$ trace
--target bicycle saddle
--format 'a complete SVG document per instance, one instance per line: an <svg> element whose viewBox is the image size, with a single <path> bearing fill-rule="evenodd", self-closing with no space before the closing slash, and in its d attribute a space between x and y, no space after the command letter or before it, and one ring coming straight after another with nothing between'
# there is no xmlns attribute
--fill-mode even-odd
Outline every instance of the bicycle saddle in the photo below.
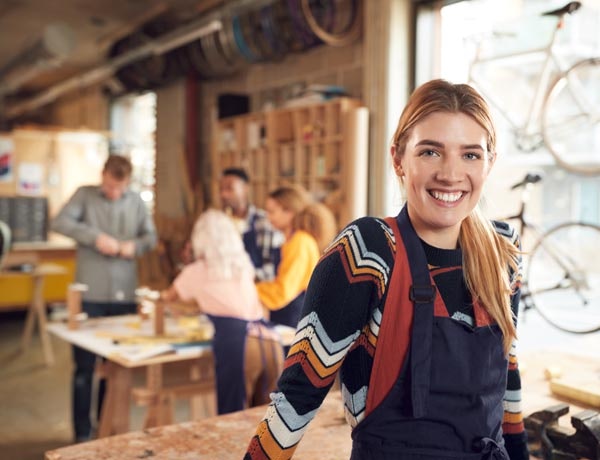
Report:
<svg viewBox="0 0 600 460"><path fill-rule="evenodd" d="M542 13L545 17L547 15L562 16L566 14L571 14L578 10L582 6L581 2L577 1L572 1L574 2L570 2L563 7L558 9Z"/></svg>
<svg viewBox="0 0 600 460"><path fill-rule="evenodd" d="M519 182L511 186L511 190L513 190L524 186L528 184L533 184L538 182L542 180L543 176L542 174L536 173L527 173L525 177Z"/></svg>

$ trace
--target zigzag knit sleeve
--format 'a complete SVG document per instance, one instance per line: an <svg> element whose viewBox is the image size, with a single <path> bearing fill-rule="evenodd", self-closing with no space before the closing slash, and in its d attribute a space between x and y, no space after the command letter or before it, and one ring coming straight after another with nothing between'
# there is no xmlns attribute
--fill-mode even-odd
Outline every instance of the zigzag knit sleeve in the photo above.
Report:
<svg viewBox="0 0 600 460"><path fill-rule="evenodd" d="M341 232L323 255L313 273L306 294L303 312L276 391L271 397L272 401L264 418L260 423L244 458L248 460L266 459L273 460L282 460L291 458L303 435L333 383L343 361L359 347L358 340L366 328L375 309L380 305L393 261L390 238L383 222L373 218L364 218L354 222ZM367 384L370 368L355 371L364 374Z"/></svg>
<svg viewBox="0 0 600 460"><path fill-rule="evenodd" d="M521 381L516 350L516 340L512 345L509 355L509 363L507 381L507 387L503 401L504 413L502 428L507 450L511 460L528 460L529 456L526 433L523 419L521 395ZM511 272L511 281L513 292L511 299L511 306L516 322L518 314L521 293L522 269L522 258L519 257L517 270ZM520 250L520 240L516 231L510 225L503 223L500 227L499 223L495 223L498 232L509 239Z"/></svg>

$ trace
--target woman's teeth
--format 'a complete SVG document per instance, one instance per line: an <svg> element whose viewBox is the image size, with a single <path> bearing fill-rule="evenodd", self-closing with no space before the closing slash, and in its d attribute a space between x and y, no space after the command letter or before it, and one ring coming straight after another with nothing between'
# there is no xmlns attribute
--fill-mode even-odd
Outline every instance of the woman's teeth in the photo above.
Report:
<svg viewBox="0 0 600 460"><path fill-rule="evenodd" d="M448 193L435 191L431 191L430 194L436 199L442 201L452 203L450 202L455 202L461 198L463 194L462 192Z"/></svg>

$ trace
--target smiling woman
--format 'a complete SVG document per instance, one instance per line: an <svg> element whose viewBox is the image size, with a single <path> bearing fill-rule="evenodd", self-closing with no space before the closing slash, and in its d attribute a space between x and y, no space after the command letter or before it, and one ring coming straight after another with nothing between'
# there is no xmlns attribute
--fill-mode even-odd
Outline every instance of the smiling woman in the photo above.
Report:
<svg viewBox="0 0 600 460"><path fill-rule="evenodd" d="M520 404L520 378L513 345L520 284L518 238L510 226L485 220L477 209L482 188L495 159L495 131L486 103L472 87L436 79L419 87L412 95L400 119L391 147L394 168L406 191L406 204L397 217L383 219L367 217L354 221L341 232L318 262L306 291L302 316L271 404L248 448L245 459L290 459L311 420L339 373L346 417L352 428L352 460L435 459L525 460L529 458Z"/></svg>
<svg viewBox="0 0 600 460"><path fill-rule="evenodd" d="M396 170L406 191L408 209L412 224L419 235L429 243L445 249L456 249L461 221L467 217L479 200L486 179L493 163L493 155L487 151L487 131L473 119L462 113L452 113L436 112L426 117L412 129L405 146L404 154L399 154L394 145L393 153Z"/></svg>

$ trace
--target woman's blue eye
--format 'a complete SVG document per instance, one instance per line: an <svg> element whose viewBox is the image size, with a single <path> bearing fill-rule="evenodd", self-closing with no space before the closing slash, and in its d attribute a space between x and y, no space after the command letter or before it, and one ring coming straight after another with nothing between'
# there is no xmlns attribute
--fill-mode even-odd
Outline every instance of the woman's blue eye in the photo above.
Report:
<svg viewBox="0 0 600 460"><path fill-rule="evenodd" d="M470 153L465 153L464 157L470 160L476 160L481 158L481 155L478 153L474 153L468 152Z"/></svg>
<svg viewBox="0 0 600 460"><path fill-rule="evenodd" d="M433 150L427 149L428 150L423 150L421 153L422 156L434 156L439 154L437 152Z"/></svg>

